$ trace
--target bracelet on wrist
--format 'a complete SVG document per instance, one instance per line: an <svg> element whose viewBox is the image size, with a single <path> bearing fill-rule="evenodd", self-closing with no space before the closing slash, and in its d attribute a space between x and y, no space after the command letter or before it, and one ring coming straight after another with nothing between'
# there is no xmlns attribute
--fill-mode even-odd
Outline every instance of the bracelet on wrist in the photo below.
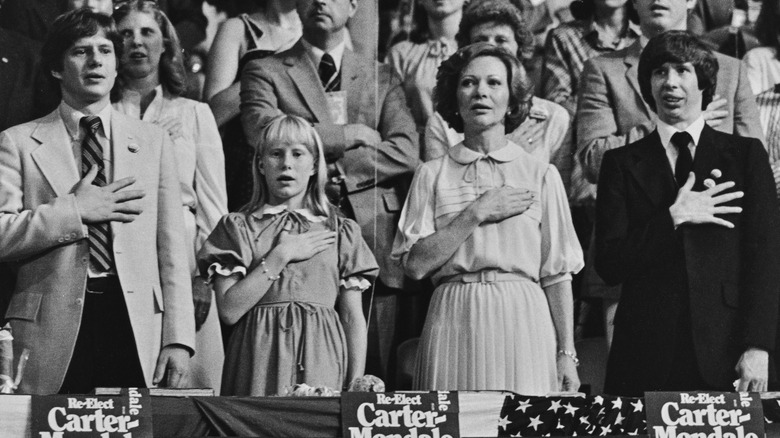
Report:
<svg viewBox="0 0 780 438"><path fill-rule="evenodd" d="M267 278L270 282L274 282L280 278L280 275L273 275L269 274L269 271L266 264L265 258L261 258L260 265L263 274L267 276Z"/></svg>
<svg viewBox="0 0 780 438"><path fill-rule="evenodd" d="M566 356L567 357L574 363L575 367L577 367L581 364L575 352L568 350L560 350L556 353L558 357L562 356Z"/></svg>

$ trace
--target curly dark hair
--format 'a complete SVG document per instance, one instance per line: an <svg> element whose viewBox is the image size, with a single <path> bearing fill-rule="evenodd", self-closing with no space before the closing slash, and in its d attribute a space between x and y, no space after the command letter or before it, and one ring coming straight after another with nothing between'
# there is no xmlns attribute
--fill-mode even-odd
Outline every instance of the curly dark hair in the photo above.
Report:
<svg viewBox="0 0 780 438"><path fill-rule="evenodd" d="M702 111L712 100L717 83L717 75L719 68L718 62L709 47L692 34L686 31L668 31L650 39L641 54L638 67L638 80L642 96L652 110L656 112L656 104L652 95L651 78L653 71L667 63L681 64L690 62L694 67L698 82L698 87L702 92Z"/></svg>
<svg viewBox="0 0 780 438"><path fill-rule="evenodd" d="M515 55L525 63L533 54L535 42L534 36L523 18L519 9L507 0L473 0L464 10L456 38L459 47L464 47L470 44L471 32L474 27L486 23L494 23L509 26L513 31L516 42L518 46L518 51Z"/></svg>
<svg viewBox="0 0 780 438"><path fill-rule="evenodd" d="M509 91L509 98L508 113L505 118L505 134L516 130L529 114L533 95L532 85L526 75L525 70L519 61L514 55L503 49L487 43L478 43L463 47L441 64L437 73L437 80L434 95L435 108L443 118L455 131L462 133L464 129L464 123L459 111L457 92L462 72L475 59L479 57L494 57L498 59L506 66Z"/></svg>
<svg viewBox="0 0 780 438"><path fill-rule="evenodd" d="M155 20L160 28L163 39L163 45L165 49L160 59L159 68L159 79L166 93L176 96L181 96L187 91L186 72L183 61L183 51L175 28L166 15L159 7L156 1L150 0L134 0L123 3L117 7L112 15L117 25L132 12L140 12L150 14ZM124 79L120 76L117 81L121 87L124 83Z"/></svg>
<svg viewBox="0 0 780 438"><path fill-rule="evenodd" d="M86 8L80 8L64 14L58 17L54 22L47 38L41 50L42 65L47 77L54 85L57 90L60 86L59 80L51 76L50 72L62 72L64 57L68 49L80 39L93 36L102 31L113 44L118 67L123 51L123 44L121 36L117 32L113 21L109 16L94 12Z"/></svg>

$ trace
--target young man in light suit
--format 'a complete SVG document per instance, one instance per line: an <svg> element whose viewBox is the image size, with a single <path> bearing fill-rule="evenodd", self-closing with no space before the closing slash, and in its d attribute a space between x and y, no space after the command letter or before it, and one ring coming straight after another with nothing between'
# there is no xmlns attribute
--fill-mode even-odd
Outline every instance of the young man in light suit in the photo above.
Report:
<svg viewBox="0 0 780 438"><path fill-rule="evenodd" d="M759 140L720 132L705 124L704 109L711 102L718 78L718 60L706 46L686 31L671 31L650 39L639 60L638 79L645 102L658 114L657 128L639 141L604 153L597 196L596 239L596 271L610 284L622 284L621 301L616 313L614 337L607 368L605 393L640 397L644 391L680 391L711 390L766 391L770 372L769 354L775 347L780 291L780 272L776 266L780 253L780 219L773 178L764 148Z"/></svg>
<svg viewBox="0 0 780 438"><path fill-rule="evenodd" d="M162 130L113 111L109 101L122 42L110 18L82 8L57 18L43 49L44 66L59 83L63 98L57 110L40 119L14 127L0 133L0 261L12 262L16 269L16 284L5 316L13 329L15 352L30 351L19 393L85 393L97 386L150 386L160 384L176 387L184 383L194 343L194 321L178 181L169 137Z"/></svg>
<svg viewBox="0 0 780 438"><path fill-rule="evenodd" d="M368 370L386 377L385 372L394 342L397 295L404 286L404 276L400 264L390 258L393 240L408 184L419 161L418 136L398 78L390 67L362 57L345 48L346 21L356 12L357 0L301 0L296 5L303 27L303 37L291 48L268 58L251 61L243 70L241 88L241 109L242 121L248 141L256 147L260 132L268 121L282 113L300 116L312 122L323 141L329 169L329 198L348 216L357 221L380 266L380 276L377 284L371 328L380 330L378 339L369 332L369 355ZM380 355L380 371L372 367L371 355Z"/></svg>

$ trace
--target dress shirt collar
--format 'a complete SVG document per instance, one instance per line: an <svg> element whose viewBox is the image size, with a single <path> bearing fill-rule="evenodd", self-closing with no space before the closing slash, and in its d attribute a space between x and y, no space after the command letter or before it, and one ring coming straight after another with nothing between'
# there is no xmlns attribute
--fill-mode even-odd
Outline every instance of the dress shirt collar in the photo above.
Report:
<svg viewBox="0 0 780 438"><path fill-rule="evenodd" d="M266 204L258 211L251 214L259 219L268 216L273 216L288 210L288 206L285 204L281 204L274 206ZM309 208L302 208L293 210L292 211L299 214L308 220L313 223L325 221L326 217L315 215Z"/></svg>
<svg viewBox="0 0 780 438"><path fill-rule="evenodd" d="M483 154L468 148L462 142L449 149L449 156L455 161L463 165L469 164L477 160L489 157L496 161L503 162L509 162L515 160L526 152L521 147L514 143L507 140L506 145L499 149L493 151L487 154Z"/></svg>
<svg viewBox="0 0 780 438"><path fill-rule="evenodd" d="M80 111L75 109L62 100L58 109L59 113L72 140L78 140L82 138L82 131L80 127L80 119L87 115ZM102 126L102 134L105 138L110 139L111 129L111 119L112 107L110 103L107 103L104 108L99 111L96 115L101 118Z"/></svg>
<svg viewBox="0 0 780 438"><path fill-rule="evenodd" d="M321 60L325 53L324 51L312 45L302 37L302 41L315 67L318 68ZM346 49L346 41L342 40L339 44L334 47L329 53L333 59L338 73L341 71L341 65L345 49Z"/></svg>
<svg viewBox="0 0 780 438"><path fill-rule="evenodd" d="M676 128L669 125L659 119L657 123L657 128L662 144L665 148L675 147L671 144L671 139L674 134L681 131ZM695 148L699 143L700 137L705 123L702 115L700 116L683 131L688 132L693 140L693 147Z"/></svg>

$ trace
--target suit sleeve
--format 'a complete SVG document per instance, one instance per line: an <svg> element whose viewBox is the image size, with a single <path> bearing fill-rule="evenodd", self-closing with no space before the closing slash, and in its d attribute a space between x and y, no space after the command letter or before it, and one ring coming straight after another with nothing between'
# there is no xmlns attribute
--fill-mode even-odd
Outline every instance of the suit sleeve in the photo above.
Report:
<svg viewBox="0 0 780 438"><path fill-rule="evenodd" d="M768 157L763 147L759 141L751 139L746 166L742 218L742 257L740 301L740 311L744 329L743 342L745 347L758 347L770 351L774 350L780 300L780 270L777 266L780 255L780 216L773 177L768 162Z"/></svg>
<svg viewBox="0 0 780 438"><path fill-rule="evenodd" d="M162 347L177 344L187 347L194 352L195 340L194 312L187 252L189 249L185 243L184 223L181 198L173 145L168 135L163 132L160 140L161 150L158 195L157 251L159 272L163 298Z"/></svg>
<svg viewBox="0 0 780 438"><path fill-rule="evenodd" d="M241 99L241 119L246 138L252 147L257 148L261 132L265 125L272 119L283 113L279 108L273 77L258 60L247 63L241 75L241 89L240 93Z"/></svg>
<svg viewBox="0 0 780 438"><path fill-rule="evenodd" d="M581 87L579 92L576 122L577 154L575 158L580 160L587 180L594 184L598 182L599 171L604 153L609 150L632 143L644 137L652 131L653 127L651 122L633 127L625 134L619 133L614 111L620 111L611 100L604 72L592 59L585 64L581 79Z"/></svg>
<svg viewBox="0 0 780 438"><path fill-rule="evenodd" d="M734 134L744 137L750 137L758 139L762 142L765 142L764 134L760 122L760 114L747 75L747 70L745 66L742 62L738 62L739 68L737 89L734 98Z"/></svg>
<svg viewBox="0 0 780 438"><path fill-rule="evenodd" d="M342 168L346 186L350 193L383 183L402 175L412 176L419 162L419 135L412 117L406 103L406 99L398 77L387 65L378 67L378 75L377 87L379 87L377 107L380 112L376 118L379 126L375 127L383 141L377 146L360 146L346 151L339 163ZM350 139L346 139L347 144L351 144Z"/></svg>
<svg viewBox="0 0 780 438"><path fill-rule="evenodd" d="M668 209L662 209L653 216L645 219L640 223L629 223L628 206L629 200L627 195L625 170L614 153L609 152L604 155L597 192L595 243L596 247L595 266L597 272L607 284L614 285L622 283L627 279L633 278L644 269L663 256L666 249L678 244L673 222Z"/></svg>
<svg viewBox="0 0 780 438"><path fill-rule="evenodd" d="M13 261L35 256L58 246L69 244L87 237L76 202L76 197L72 194L53 198L51 202L39 205L32 209L24 209L24 190L25 178L21 153L14 139L6 132L0 133L0 262Z"/></svg>

